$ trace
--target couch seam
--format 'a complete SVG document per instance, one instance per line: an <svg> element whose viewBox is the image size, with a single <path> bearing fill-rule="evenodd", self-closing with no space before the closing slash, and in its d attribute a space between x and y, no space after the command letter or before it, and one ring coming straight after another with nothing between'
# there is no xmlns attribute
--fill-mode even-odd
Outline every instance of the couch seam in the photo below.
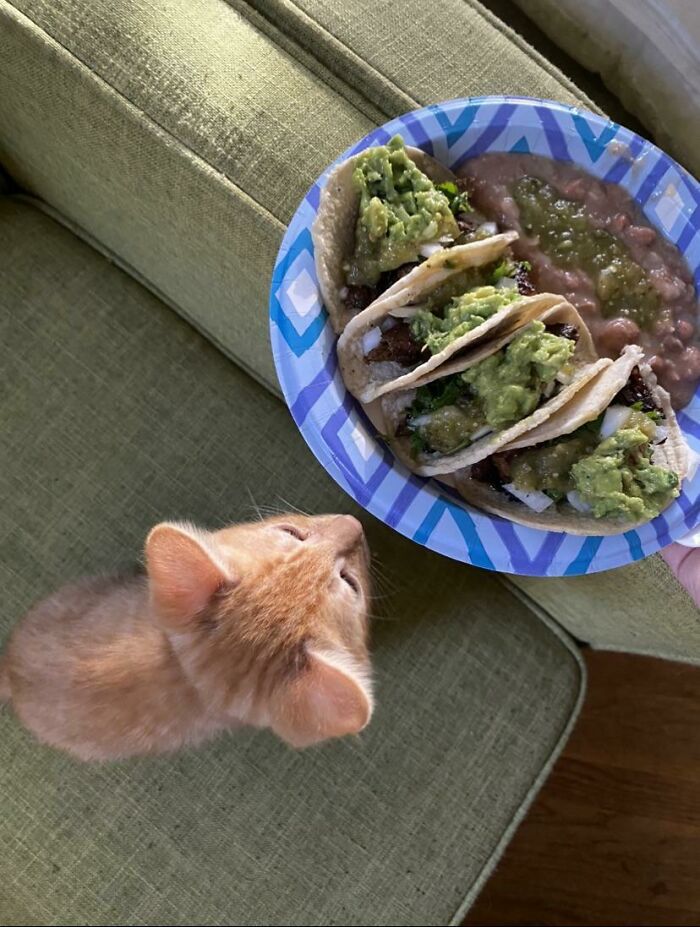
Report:
<svg viewBox="0 0 700 927"><path fill-rule="evenodd" d="M523 38L519 33L476 0L462 0L463 3L471 8L486 22L494 28L504 30L512 42L536 64L563 87L581 100L591 111L603 114L602 110L561 70L550 62Z"/></svg>
<svg viewBox="0 0 700 927"><path fill-rule="evenodd" d="M282 38L296 49L304 56L304 60L299 62L334 94L341 97L359 112L376 125L380 125L380 118L386 118L390 116L384 108L375 104L360 90L345 80L323 62L315 58L306 46L290 35L248 0L223 0L226 4L246 19L254 29L265 34L283 53L290 55L289 50L282 45ZM338 86L334 86L329 79L329 74L338 82ZM419 105L414 101L407 97L412 104ZM366 109L360 107L360 101Z"/></svg>
<svg viewBox="0 0 700 927"><path fill-rule="evenodd" d="M390 78L382 72L373 64L363 58L347 44L316 19L298 6L295 0L287 0L302 23L307 22L316 27L329 41L331 46L335 45L342 49L359 67L363 67L369 72L379 77L384 84L405 98L408 103L415 107L420 107L422 104L401 87L396 81ZM351 83L324 64L325 68L335 75L338 80L366 99L360 90ZM282 26L272 23L273 26L281 32L296 45L305 48L300 42L290 36ZM254 4L254 0L242 0L254 9L269 22L273 22ZM391 114L384 107L376 106L384 115L390 118L401 113ZM224 0L229 4L233 0Z"/></svg>
<svg viewBox="0 0 700 927"><path fill-rule="evenodd" d="M668 651L661 649L632 647L609 644L597 643L595 640L590 643L590 648L596 651L631 654L646 657L666 660L692 666L700 666L700 657L689 656L676 652Z"/></svg>
<svg viewBox="0 0 700 927"><path fill-rule="evenodd" d="M466 893L449 922L450 927L456 927L461 923L493 872L515 833L533 804L562 752L572 732L580 714L585 699L587 688L587 667L580 650L576 645L573 639L542 607L535 603L528 603L527 598L515 595L521 599L534 619L542 622L545 626L558 640L563 650L569 654L573 661L574 667L578 669L578 689L569 714L544 763L534 777L488 858Z"/></svg>
<svg viewBox="0 0 700 927"><path fill-rule="evenodd" d="M569 78L560 69L553 65L506 23L475 0L462 0L463 4L471 9L492 28L502 33L532 61L566 90L592 111L602 112L590 98ZM335 45L341 48L351 57L354 62L379 78L387 86L402 96L414 106L425 105L417 100L396 82L359 55L318 20L298 6L295 0L286 0L301 22L307 21L318 29L329 41L331 46ZM284 27L273 22L265 13L259 10L254 0L242 0L242 2L251 7L275 28L282 33L296 46L306 49L299 41L291 37ZM362 92L353 84L324 64L325 69L334 75L341 82L364 98ZM384 107L377 107L388 116L392 116ZM232 5L235 0L224 0Z"/></svg>
<svg viewBox="0 0 700 927"><path fill-rule="evenodd" d="M91 66L45 28L7 0L0 0L10 16L13 12L20 27L23 20L31 27L44 36L102 85L107 88L130 109L141 118L143 122L167 136L190 158L206 166L230 184L236 193L251 203L269 219L275 223L280 231L286 230L287 224L241 187L229 175L213 164L179 137L171 130L165 127Z"/></svg>
<svg viewBox="0 0 700 927"><path fill-rule="evenodd" d="M279 231L284 231L288 225L239 186L236 182L167 128L162 125L46 29L7 0L1 0L10 17L14 12L16 20L20 25L24 21L37 32L44 35L99 83L110 90L127 107L140 117L144 125L163 133L189 158L200 167L205 166L229 184L236 194L253 204L263 214L266 219L276 225ZM100 247L95 249L108 256L133 278L143 285L190 324L231 361L237 365L279 400L279 393L264 379L241 360L231 353L207 331L200 327L182 307L165 297L148 279L99 243ZM409 99L419 105L394 82L382 75L380 71L360 57L308 14L304 14L311 22L315 23L321 32L349 51L359 62ZM511 592L516 588L504 574L497 574L500 581ZM488 22L485 12L480 6L474 6L472 0L463 0ZM514 37L518 46L523 41L510 28L496 18ZM93 243L98 241L83 231L83 237ZM548 72L563 85L560 74ZM339 77L340 82L354 89L353 85ZM294 1L290 0L291 5L302 14ZM529 54L529 47L525 42L523 49ZM329 87L333 92L341 94L335 88ZM534 55L529 56L538 64ZM321 77L317 75L318 79L325 83ZM545 613L554 620L553 615ZM280 30L286 35L286 30Z"/></svg>
<svg viewBox="0 0 700 927"><path fill-rule="evenodd" d="M266 379L253 368L237 356L217 338L198 323L186 310L182 308L163 292L138 270L76 222L48 203L30 193L20 192L9 192L6 198L21 201L43 213L121 270L195 330L230 362L240 369L269 393L277 401L284 402L282 394Z"/></svg>

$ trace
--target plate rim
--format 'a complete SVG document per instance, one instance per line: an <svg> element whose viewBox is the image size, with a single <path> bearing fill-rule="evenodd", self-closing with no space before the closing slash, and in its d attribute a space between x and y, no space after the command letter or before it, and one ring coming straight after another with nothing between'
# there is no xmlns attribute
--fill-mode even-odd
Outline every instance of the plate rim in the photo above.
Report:
<svg viewBox="0 0 700 927"><path fill-rule="evenodd" d="M700 494L672 527L667 526L663 514L640 528L662 521L662 528L654 527L655 536L644 541L636 536L636 529L610 536L580 536L526 527L542 537L541 548L552 534L561 538L544 570L518 569L511 560L505 565L498 556L495 563L485 550L486 562L475 562L468 540L464 537L465 553L454 548L453 542L438 538L433 544L433 532L424 540L416 539L422 525L414 525L412 530L388 520L390 512L376 493L365 499L365 488L333 455L319 429L313 426L312 408L301 418L295 413L291 379L285 359L290 350L285 351L277 317L283 307L277 293L288 269L290 247L304 229L310 232L310 225L303 213L310 207L316 212L314 203L333 168L339 163L378 142L378 138L409 128L414 129L429 115L502 104L525 105L579 115L599 129L598 140L605 130L614 129L614 138L623 133L623 145L635 140L667 165L678 173L690 189L696 191L700 210L700 184L690 173L654 143L616 122L582 107L546 99L516 95L489 95L476 97L454 98L414 109L399 115L374 128L338 156L310 185L289 222L276 257L270 288L268 323L275 370L290 414L315 458L341 488L358 504L389 527L418 544L450 558L496 572L547 578L592 574L618 568L650 556L700 524ZM473 524L473 513L491 523L498 521L512 526L509 520L474 509L437 481L421 479L403 468L406 486L418 483L415 493L426 492L433 498L430 513L439 502L442 507L436 525L448 510L462 533L452 510L464 512ZM579 537L582 544L574 558L558 559L558 551L565 539ZM620 539L620 545L600 557L596 551L607 537ZM361 419L368 420L361 406L345 389L345 399ZM327 313L319 293L321 331L328 323ZM389 456L398 464L391 452L377 441L382 460ZM594 549L586 563L580 563L585 546ZM432 151L432 139L421 129L424 137L423 145ZM668 235L647 216L647 220L668 240ZM635 532L636 545L627 537ZM375 429L370 425L370 433L376 441ZM421 141L411 142L422 148ZM694 398L700 397L699 386Z"/></svg>

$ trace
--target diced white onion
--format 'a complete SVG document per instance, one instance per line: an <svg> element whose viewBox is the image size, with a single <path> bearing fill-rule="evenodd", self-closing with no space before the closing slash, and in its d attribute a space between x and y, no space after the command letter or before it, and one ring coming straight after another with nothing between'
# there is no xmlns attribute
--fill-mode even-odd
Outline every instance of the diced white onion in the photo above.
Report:
<svg viewBox="0 0 700 927"><path fill-rule="evenodd" d="M392 328L397 324L396 320L390 315L388 315L383 318L379 324L379 327L382 332L386 332Z"/></svg>
<svg viewBox="0 0 700 927"><path fill-rule="evenodd" d="M572 381L573 377L572 373L561 370L555 375L555 380L562 384L567 385Z"/></svg>
<svg viewBox="0 0 700 927"><path fill-rule="evenodd" d="M630 408L622 405L612 405L606 410L600 431L600 435L602 439L608 438L625 425L631 413Z"/></svg>
<svg viewBox="0 0 700 927"><path fill-rule="evenodd" d="M430 422L431 418L431 413L425 413L412 419L411 423L414 427L419 428L424 426Z"/></svg>
<svg viewBox="0 0 700 927"><path fill-rule="evenodd" d="M345 285L344 287L340 288L339 293L340 298L344 300L347 297L348 293L348 289Z"/></svg>
<svg viewBox="0 0 700 927"><path fill-rule="evenodd" d="M661 444L668 438L669 434L669 430L667 426L661 425L656 425L655 432L652 440L654 444Z"/></svg>
<svg viewBox="0 0 700 927"><path fill-rule="evenodd" d="M475 431L470 437L470 441L476 441L485 436L491 433L493 430L490 426L485 425Z"/></svg>
<svg viewBox="0 0 700 927"><path fill-rule="evenodd" d="M517 287L517 282L514 278L505 276L500 278L496 284L496 288L499 289L513 288Z"/></svg>
<svg viewBox="0 0 700 927"><path fill-rule="evenodd" d="M591 506L583 500L579 493L575 489L567 493L567 499L570 505L578 511L582 513L587 513L591 511Z"/></svg>
<svg viewBox="0 0 700 927"><path fill-rule="evenodd" d="M429 258L433 254L439 251L443 250L443 245L438 242L429 242L420 246L419 250L419 254L425 258Z"/></svg>
<svg viewBox="0 0 700 927"><path fill-rule="evenodd" d="M362 338L362 345L363 353L367 354L372 350L379 345L382 335L380 328L374 327L364 334Z"/></svg>
<svg viewBox="0 0 700 927"><path fill-rule="evenodd" d="M439 239L440 243L445 244L450 244L453 242L453 238L451 236L447 235L448 236L444 236Z"/></svg>
<svg viewBox="0 0 700 927"><path fill-rule="evenodd" d="M537 513L541 513L553 504L553 500L544 492L535 490L528 491L517 488L512 482L508 484L504 484L503 488L529 508Z"/></svg>
<svg viewBox="0 0 700 927"><path fill-rule="evenodd" d="M404 306L391 310L390 315L396 318L410 318L416 315L420 311L421 307L419 306Z"/></svg>
<svg viewBox="0 0 700 927"><path fill-rule="evenodd" d="M543 396L546 398L550 398L555 390L557 385L556 380L552 380L545 388L543 391Z"/></svg>
<svg viewBox="0 0 700 927"><path fill-rule="evenodd" d="M498 228L496 222L486 222L479 226L479 231L480 231L487 235L496 235L498 232Z"/></svg>

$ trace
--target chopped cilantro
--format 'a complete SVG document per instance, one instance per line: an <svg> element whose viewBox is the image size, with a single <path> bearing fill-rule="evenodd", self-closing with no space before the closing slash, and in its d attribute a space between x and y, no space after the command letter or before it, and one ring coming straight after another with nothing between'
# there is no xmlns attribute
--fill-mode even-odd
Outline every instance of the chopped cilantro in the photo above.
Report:
<svg viewBox="0 0 700 927"><path fill-rule="evenodd" d="M460 192L455 182L451 181L447 181L436 186L437 190L441 191L447 198L453 215L461 213L467 213L475 211L469 201L468 193L465 191Z"/></svg>
<svg viewBox="0 0 700 927"><path fill-rule="evenodd" d="M468 392L468 387L463 381L460 375L456 375L424 385L418 388L415 398L410 408L409 418L413 418L428 413L433 412L442 407L455 404L459 398Z"/></svg>

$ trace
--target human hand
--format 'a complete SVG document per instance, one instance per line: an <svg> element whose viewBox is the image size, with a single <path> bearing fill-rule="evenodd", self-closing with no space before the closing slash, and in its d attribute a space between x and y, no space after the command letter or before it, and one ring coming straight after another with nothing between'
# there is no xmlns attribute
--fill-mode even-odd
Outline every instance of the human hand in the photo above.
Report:
<svg viewBox="0 0 700 927"><path fill-rule="evenodd" d="M700 548L696 547L686 546L682 543L674 543L660 552L678 580L690 594L696 605L700 608Z"/></svg>

